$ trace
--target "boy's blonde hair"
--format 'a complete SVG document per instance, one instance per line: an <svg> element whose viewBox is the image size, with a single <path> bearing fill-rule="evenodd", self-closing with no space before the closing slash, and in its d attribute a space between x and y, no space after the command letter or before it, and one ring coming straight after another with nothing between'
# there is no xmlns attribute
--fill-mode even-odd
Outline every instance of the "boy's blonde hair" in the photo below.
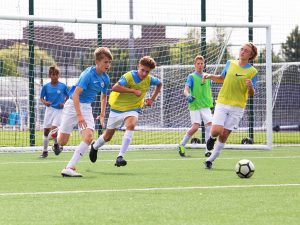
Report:
<svg viewBox="0 0 300 225"><path fill-rule="evenodd" d="M152 57L148 56L145 56L141 58L139 62L139 64L143 65L144 66L149 67L151 70L155 68L156 67L156 63L154 59Z"/></svg>
<svg viewBox="0 0 300 225"><path fill-rule="evenodd" d="M201 55L197 55L194 60L194 62L195 64L197 60L203 60L201 61L205 62L205 60L203 56Z"/></svg>
<svg viewBox="0 0 300 225"><path fill-rule="evenodd" d="M111 61L113 58L113 57L110 51L107 47L99 47L95 49L94 54L95 60L99 61L105 57L109 58Z"/></svg>
<svg viewBox="0 0 300 225"><path fill-rule="evenodd" d="M60 74L60 70L57 65L51 65L49 68L49 74L48 72L49 77L53 74L58 74L59 75Z"/></svg>
<svg viewBox="0 0 300 225"><path fill-rule="evenodd" d="M254 60L256 57L258 53L257 48L252 42L246 42L248 43L244 43L251 48L252 52L251 57L250 56L249 60Z"/></svg>

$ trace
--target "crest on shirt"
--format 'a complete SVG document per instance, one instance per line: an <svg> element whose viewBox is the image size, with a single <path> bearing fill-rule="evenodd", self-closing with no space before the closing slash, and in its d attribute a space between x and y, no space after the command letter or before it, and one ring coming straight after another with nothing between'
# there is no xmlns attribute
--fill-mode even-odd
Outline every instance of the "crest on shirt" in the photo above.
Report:
<svg viewBox="0 0 300 225"><path fill-rule="evenodd" d="M101 82L101 87L104 88L104 84L105 86L104 82Z"/></svg>
<svg viewBox="0 0 300 225"><path fill-rule="evenodd" d="M60 94L62 92L59 90L57 90L57 94Z"/></svg>

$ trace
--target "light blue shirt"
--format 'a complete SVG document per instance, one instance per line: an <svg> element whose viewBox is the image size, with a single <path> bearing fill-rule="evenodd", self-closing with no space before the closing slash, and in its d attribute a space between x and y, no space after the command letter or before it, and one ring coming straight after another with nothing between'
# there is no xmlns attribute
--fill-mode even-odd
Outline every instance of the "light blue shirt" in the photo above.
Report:
<svg viewBox="0 0 300 225"><path fill-rule="evenodd" d="M153 76L151 76L150 82L150 86L157 86L161 83L159 79ZM134 80L137 84L141 82L141 80L138 75L137 70L133 70L132 72L132 76ZM127 83L126 79L122 76L119 80L120 81L118 81L121 86L125 86Z"/></svg>
<svg viewBox="0 0 300 225"><path fill-rule="evenodd" d="M77 86L82 87L83 91L79 96L80 103L92 103L95 99L96 95L100 92L104 94L107 94L110 83L110 81L109 77L106 73L98 74L97 74L95 66L91 66L93 67L89 67L82 72L75 86L72 87L69 94L71 99L73 99L72 97L76 87Z"/></svg>
<svg viewBox="0 0 300 225"><path fill-rule="evenodd" d="M58 109L61 109L60 104L64 103L65 101L65 99L68 95L68 88L64 83L58 82L58 84L54 86L49 82L43 86L41 92L40 97L45 99L47 102L51 102L51 107Z"/></svg>

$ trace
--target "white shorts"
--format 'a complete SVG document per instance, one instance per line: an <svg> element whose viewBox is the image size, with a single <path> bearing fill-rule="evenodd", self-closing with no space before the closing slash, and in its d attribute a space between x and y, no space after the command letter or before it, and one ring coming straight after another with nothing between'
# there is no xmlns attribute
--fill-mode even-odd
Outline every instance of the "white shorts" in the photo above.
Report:
<svg viewBox="0 0 300 225"><path fill-rule="evenodd" d="M70 134L78 123L77 116L77 114L75 110L74 104L72 99L68 99L65 104L64 107L62 117L62 121L59 129L61 133L63 133ZM80 108L82 115L84 118L87 124L87 128L94 130L95 128L95 124L92 112L92 108L90 103L80 103ZM78 130L80 131L83 129L79 127L78 126Z"/></svg>
<svg viewBox="0 0 300 225"><path fill-rule="evenodd" d="M61 120L63 109L58 109L51 107L46 107L45 113L44 117L43 128L52 128L50 127L54 126L58 127L60 125L61 121Z"/></svg>
<svg viewBox="0 0 300 225"><path fill-rule="evenodd" d="M197 123L201 125L201 123L202 119L205 125L208 124L206 123L212 122L212 114L210 108L201 108L203 109L195 110L190 111L190 116L192 124Z"/></svg>
<svg viewBox="0 0 300 225"><path fill-rule="evenodd" d="M244 109L240 107L227 105L217 103L215 107L215 109L213 117L213 124L218 125L220 125L229 130L236 130L238 127L240 121L243 116L244 112Z"/></svg>
<svg viewBox="0 0 300 225"><path fill-rule="evenodd" d="M109 117L107 123L107 128L109 129L113 129L120 128L122 125L124 121L127 117L132 116L136 117L138 120L139 113L135 111L130 111L119 113L115 113L117 112L110 111Z"/></svg>

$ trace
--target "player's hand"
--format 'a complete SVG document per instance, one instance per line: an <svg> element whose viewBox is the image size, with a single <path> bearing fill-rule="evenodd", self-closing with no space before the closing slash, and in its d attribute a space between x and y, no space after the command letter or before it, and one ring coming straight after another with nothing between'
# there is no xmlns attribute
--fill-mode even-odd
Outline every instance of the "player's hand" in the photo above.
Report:
<svg viewBox="0 0 300 225"><path fill-rule="evenodd" d="M60 108L64 108L64 103L60 103Z"/></svg>
<svg viewBox="0 0 300 225"><path fill-rule="evenodd" d="M134 90L134 94L138 97L140 97L142 93L142 91L140 90Z"/></svg>
<svg viewBox="0 0 300 225"><path fill-rule="evenodd" d="M105 126L105 115L104 114L100 114L99 117L98 115L96 119L99 119L100 121L100 123L103 129Z"/></svg>
<svg viewBox="0 0 300 225"><path fill-rule="evenodd" d="M252 88L253 86L252 81L250 79L246 79L246 84L248 88Z"/></svg>
<svg viewBox="0 0 300 225"><path fill-rule="evenodd" d="M145 100L144 105L147 106L151 106L153 102L154 101L150 98L149 98Z"/></svg>
<svg viewBox="0 0 300 225"><path fill-rule="evenodd" d="M206 79L210 79L211 77L212 76L208 74L204 74L203 77L203 81L204 83Z"/></svg>
<svg viewBox="0 0 300 225"><path fill-rule="evenodd" d="M78 115L77 118L78 122L78 126L83 130L87 128L87 124L83 116L82 115Z"/></svg>
<svg viewBox="0 0 300 225"><path fill-rule="evenodd" d="M51 102L45 101L44 104L48 107L52 106L51 105Z"/></svg>
<svg viewBox="0 0 300 225"><path fill-rule="evenodd" d="M195 99L196 98L190 95L189 94L186 98L189 103L192 103Z"/></svg>

